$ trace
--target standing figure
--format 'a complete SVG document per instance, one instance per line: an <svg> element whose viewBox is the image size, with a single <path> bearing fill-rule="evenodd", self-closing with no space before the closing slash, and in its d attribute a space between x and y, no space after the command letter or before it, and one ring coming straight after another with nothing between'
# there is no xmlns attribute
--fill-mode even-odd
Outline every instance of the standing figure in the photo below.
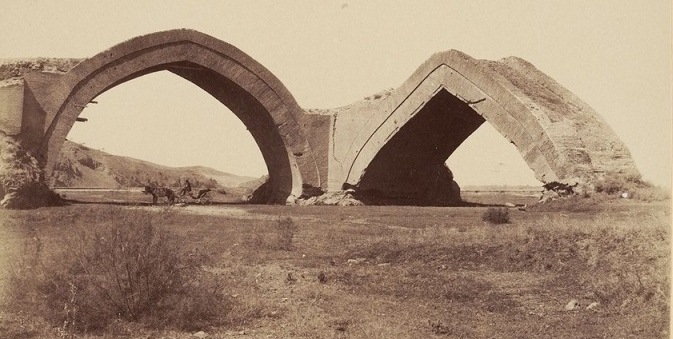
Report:
<svg viewBox="0 0 673 339"><path fill-rule="evenodd" d="M188 179L187 179L185 184L183 188L179 191L179 195L182 196L183 196L188 193L191 193L191 185Z"/></svg>

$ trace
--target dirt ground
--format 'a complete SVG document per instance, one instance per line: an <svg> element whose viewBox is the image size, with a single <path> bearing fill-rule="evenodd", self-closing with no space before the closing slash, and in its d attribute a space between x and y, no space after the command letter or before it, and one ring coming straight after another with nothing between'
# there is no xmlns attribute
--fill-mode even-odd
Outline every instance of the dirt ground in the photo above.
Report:
<svg viewBox="0 0 673 339"><path fill-rule="evenodd" d="M197 248L215 259L203 269L223 282L228 297L236 306L227 325L184 331L173 329L152 329L129 324L100 333L74 334L83 338L192 338L204 336L208 338L644 338L667 338L669 333L670 201L651 203L624 200L593 203L573 211L545 208L509 209L510 223L496 226L480 220L487 207L369 207L222 205L173 207L161 206L111 206L107 204L77 204L61 208L47 208L34 211L2 211L0 234L3 240L0 269L9 272L21 253L22 244L32 237L41 238L46 252L58 247L72 224L89 222L102 214L117 215L134 210L167 215L163 227L177 234L188 249ZM5 307L0 314L0 338L58 338L57 326ZM277 221L288 216L294 224L289 247L279 246ZM0 281L6 300L10 293L8 273ZM567 309L574 299L578 306Z"/></svg>

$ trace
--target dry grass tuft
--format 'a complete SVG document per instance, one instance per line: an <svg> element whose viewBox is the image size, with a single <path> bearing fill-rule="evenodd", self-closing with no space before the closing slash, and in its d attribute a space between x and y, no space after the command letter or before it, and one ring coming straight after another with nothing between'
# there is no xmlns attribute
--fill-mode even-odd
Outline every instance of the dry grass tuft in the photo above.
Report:
<svg viewBox="0 0 673 339"><path fill-rule="evenodd" d="M142 323L150 327L161 328L173 328L189 330L220 324L232 306L224 295L224 287L200 269L210 259L202 253L185 252L174 233L153 226L157 219L150 215L139 213L122 213L124 219L116 222L111 219L99 222L95 227L77 227L72 236L65 240L61 249L45 255L43 243L39 235L27 240L21 260L13 267L10 284L10 302L13 307L46 319L66 333L97 331L102 330L116 320Z"/></svg>

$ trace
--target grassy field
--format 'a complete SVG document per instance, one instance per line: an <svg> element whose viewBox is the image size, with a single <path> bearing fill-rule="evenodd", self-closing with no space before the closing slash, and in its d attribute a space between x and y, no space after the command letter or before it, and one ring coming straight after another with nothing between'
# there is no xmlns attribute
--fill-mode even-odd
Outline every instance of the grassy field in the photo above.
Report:
<svg viewBox="0 0 673 339"><path fill-rule="evenodd" d="M211 338L235 336L258 338L667 338L669 334L670 201L648 203L626 200L592 202L576 207L546 205L522 211L509 209L510 223L495 225L481 221L487 207L366 207L217 205L180 207L83 204L26 211L0 211L2 245L0 252L0 288L3 304L0 314L0 338L52 338L65 337L96 338L192 338L202 330ZM195 299L202 306L218 301L218 315L209 321L184 325L185 314L167 314L174 322L159 324L146 320L115 320L94 331L78 332L59 323L59 310L73 305L47 302L43 278L75 251L79 235L116 224L149 225L173 235L186 258L197 258L198 271L188 277L193 290L217 290L212 299ZM574 299L579 305L570 311L565 308ZM34 267L46 266L36 274Z"/></svg>

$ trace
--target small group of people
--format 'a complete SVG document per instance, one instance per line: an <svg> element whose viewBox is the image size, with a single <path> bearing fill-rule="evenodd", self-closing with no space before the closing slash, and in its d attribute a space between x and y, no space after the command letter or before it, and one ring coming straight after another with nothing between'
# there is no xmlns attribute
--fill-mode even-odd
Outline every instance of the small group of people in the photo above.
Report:
<svg viewBox="0 0 673 339"><path fill-rule="evenodd" d="M208 204L211 203L211 197L206 195L212 190L208 188L200 189L195 196L192 192L192 187L190 182L187 179L184 186L178 191L177 195L169 188L164 187L148 186L144 186L144 193L152 194L153 198L153 204L157 203L159 197L166 197L169 203L171 204L175 203L176 198L183 197L187 195L193 199L198 201L203 204L204 203ZM178 199L182 202L185 200Z"/></svg>
<svg viewBox="0 0 673 339"><path fill-rule="evenodd" d="M197 195L196 196L192 194L192 189L191 184L188 179L185 180L185 184L183 187L178 193L181 196L185 196L183 195L187 194L193 199L200 199L206 194L212 190L208 188L206 188L199 190Z"/></svg>

